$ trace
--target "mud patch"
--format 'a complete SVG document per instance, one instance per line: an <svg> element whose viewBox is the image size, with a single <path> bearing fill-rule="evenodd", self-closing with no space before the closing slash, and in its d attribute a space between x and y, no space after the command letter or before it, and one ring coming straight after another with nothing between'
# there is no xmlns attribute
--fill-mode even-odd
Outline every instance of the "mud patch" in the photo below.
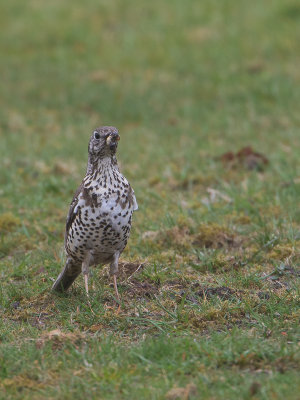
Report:
<svg viewBox="0 0 300 400"><path fill-rule="evenodd" d="M259 292L240 290L242 289L234 289L227 287L223 286L219 287L210 287L202 286L196 282L191 288L193 292L186 295L187 291L183 289L180 293L180 298L186 297L187 300L195 304L199 304L199 299L211 299L216 296L222 300L227 300L242 299L245 295L256 296L262 300L267 300L270 298L270 294L265 291L257 291Z"/></svg>
<svg viewBox="0 0 300 400"><path fill-rule="evenodd" d="M215 176L207 174L208 175L199 175L186 178L181 180L177 180L174 178L170 178L168 181L168 186L169 186L171 190L191 190L195 188L196 187L202 186L206 187L213 184L217 182Z"/></svg>
<svg viewBox="0 0 300 400"><path fill-rule="evenodd" d="M35 298L27 300L28 299L22 299L11 303L11 307L9 319L16 322L27 322L32 326L36 327L40 329L44 329L49 321L55 313L55 304L53 300L49 294L43 294Z"/></svg>
<svg viewBox="0 0 300 400"><path fill-rule="evenodd" d="M198 290L193 294L196 296L201 298L205 298L209 299L217 295L220 299L224 300L228 300L234 298L240 298L241 296L244 292L240 290L232 289L228 287L201 287L201 286L197 284L193 287Z"/></svg>
<svg viewBox="0 0 300 400"><path fill-rule="evenodd" d="M150 298L148 299L154 298L156 294L158 294L159 290L158 287L153 284L146 281L141 282L135 279L132 279L129 286L126 291L127 294L132 297L137 298Z"/></svg>
<svg viewBox="0 0 300 400"><path fill-rule="evenodd" d="M260 354L258 352L252 351L253 352L243 353L236 357L233 361L229 361L224 359L220 359L218 363L218 367L221 367L225 365L230 366L236 366L242 369L257 370L261 370L267 366L267 369L272 370L276 370L282 373L290 369L299 369L299 360L293 355L286 355L281 357L274 360L267 360Z"/></svg>
<svg viewBox="0 0 300 400"><path fill-rule="evenodd" d="M181 281L177 280L169 280L163 284L163 290L173 290L184 289L191 285L189 283L185 283Z"/></svg>
<svg viewBox="0 0 300 400"><path fill-rule="evenodd" d="M236 169L242 167L248 170L263 170L269 164L269 160L264 154L254 151L251 146L246 146L235 153L231 151L227 152L223 154L217 158L219 160L227 167L231 169Z"/></svg>
<svg viewBox="0 0 300 400"><path fill-rule="evenodd" d="M119 266L118 279L121 279L119 280L124 281L130 279L133 275L137 275L139 273L144 269L145 265L144 263L123 262L119 262Z"/></svg>

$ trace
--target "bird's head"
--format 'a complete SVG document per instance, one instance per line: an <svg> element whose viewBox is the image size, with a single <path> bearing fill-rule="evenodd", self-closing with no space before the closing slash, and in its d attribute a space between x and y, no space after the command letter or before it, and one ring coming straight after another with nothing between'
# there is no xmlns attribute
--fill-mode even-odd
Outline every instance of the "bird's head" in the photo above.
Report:
<svg viewBox="0 0 300 400"><path fill-rule="evenodd" d="M117 128L110 126L101 126L103 127L96 128L93 132L90 139L88 149L90 155L98 158L98 157L102 158L115 155L116 151L120 137Z"/></svg>

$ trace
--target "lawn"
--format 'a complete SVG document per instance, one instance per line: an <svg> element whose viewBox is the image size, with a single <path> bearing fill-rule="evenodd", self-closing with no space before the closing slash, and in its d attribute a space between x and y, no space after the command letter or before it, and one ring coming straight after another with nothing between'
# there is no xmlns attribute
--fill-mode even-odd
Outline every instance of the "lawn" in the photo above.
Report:
<svg viewBox="0 0 300 400"><path fill-rule="evenodd" d="M11 0L0 4L0 72L0 159L1 165L0 186L0 399L269 399L299 399L300 337L300 267L299 243L300 239L300 112L300 5L294 0L254 1L212 0L167 1L75 0L49 2ZM113 286L106 267L93 269L90 281L90 309L81 276L67 294L57 295L49 291L64 262L63 242L65 221L71 199L85 172L88 140L93 129L100 125L115 125L120 131L118 158L121 169L134 188L139 205L134 217L131 238L121 258L119 283L122 305L120 313L116 312Z"/></svg>

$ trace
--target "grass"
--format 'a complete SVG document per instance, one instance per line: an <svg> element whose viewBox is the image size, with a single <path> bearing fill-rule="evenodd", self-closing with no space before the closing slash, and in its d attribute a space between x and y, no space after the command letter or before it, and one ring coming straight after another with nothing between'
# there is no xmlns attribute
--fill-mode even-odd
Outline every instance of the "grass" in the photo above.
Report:
<svg viewBox="0 0 300 400"><path fill-rule="evenodd" d="M242 399L297 399L299 388L299 250L300 230L299 197L300 193L299 148L299 30L300 8L294 0L260 2L230 1L134 1L40 2L33 0L25 3L14 0L1 4L0 22L2 27L0 47L2 53L0 91L1 181L0 228L0 399L84 398L125 399ZM64 262L63 243L64 226L70 200L85 171L87 142L92 128L105 124L118 126L121 136L118 156L122 170L134 187L140 208L135 214L131 238L123 255L119 280L123 309L117 316L114 306L113 289L106 268L94 270L91 279L91 313L81 278L66 295L52 295L50 288Z"/></svg>

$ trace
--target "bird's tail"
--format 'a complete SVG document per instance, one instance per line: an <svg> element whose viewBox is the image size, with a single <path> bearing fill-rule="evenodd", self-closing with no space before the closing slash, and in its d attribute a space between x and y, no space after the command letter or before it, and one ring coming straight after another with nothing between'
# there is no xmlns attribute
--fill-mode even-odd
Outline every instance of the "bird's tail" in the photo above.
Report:
<svg viewBox="0 0 300 400"><path fill-rule="evenodd" d="M52 291L63 292L67 290L72 284L81 272L81 266L73 262L75 261L69 258L67 260L64 268L57 278L52 287Z"/></svg>

